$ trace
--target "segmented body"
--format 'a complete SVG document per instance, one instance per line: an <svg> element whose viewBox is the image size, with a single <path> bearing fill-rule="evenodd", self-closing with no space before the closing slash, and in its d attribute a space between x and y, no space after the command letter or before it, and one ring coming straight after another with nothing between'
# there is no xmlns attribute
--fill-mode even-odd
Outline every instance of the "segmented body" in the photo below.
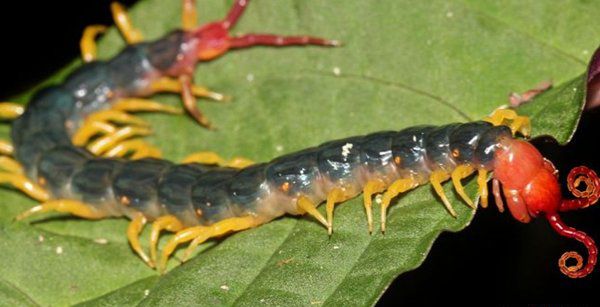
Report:
<svg viewBox="0 0 600 307"><path fill-rule="evenodd" d="M384 231L386 210L392 197L418 186L430 182L450 213L455 215L439 183L451 178L460 196L471 206L471 201L463 191L460 181L477 170L483 205L487 200L487 171L494 171L494 192L498 205L502 209L501 187L512 215L523 222L543 213L557 232L583 242L588 250L589 259L586 266L568 267L564 262L569 258L581 259L578 254L568 253L561 258L561 271L571 277L583 277L593 270L597 255L595 244L587 235L564 225L556 212L583 208L595 203L600 196L600 181L592 171L585 169L576 170L584 179L569 178L569 187L580 200L574 201L562 200L554 167L529 143L513 138L514 132L529 133L529 120L502 109L484 121L440 126L416 126L397 131L387 131L333 141L239 170L231 168L194 163L180 164L153 158L134 160L98 157L70 142L84 117L106 108L123 97L145 96L154 92L153 83L164 77L188 76L197 60L214 58L229 49L263 44L280 46L297 44L336 45L333 41L304 37L279 38L272 35L251 35L229 38L226 31L239 16L247 2L238 0L225 21L209 24L194 31L175 31L156 41L131 45L112 60L89 63L71 74L63 84L48 88L36 94L25 112L13 124L12 135L15 159L23 166L26 176L44 188L48 194L40 199L77 200L75 204L67 202L34 207L17 218L22 218L34 213L52 210L68 212L87 218L100 218L124 215L132 219L127 234L133 249L151 266L155 265L158 233L164 229L178 232L164 247L159 269L164 269L168 257L180 243L192 241L188 252L207 239L257 226L286 214L296 215L309 213L332 231L333 205L364 192L369 228L372 224L370 196L385 191L382 203L382 231ZM147 220L155 220L151 237L151 258L141 250L137 236ZM314 208L323 201L327 201L327 220ZM586 181L588 188L584 192L575 190L580 180Z"/></svg>

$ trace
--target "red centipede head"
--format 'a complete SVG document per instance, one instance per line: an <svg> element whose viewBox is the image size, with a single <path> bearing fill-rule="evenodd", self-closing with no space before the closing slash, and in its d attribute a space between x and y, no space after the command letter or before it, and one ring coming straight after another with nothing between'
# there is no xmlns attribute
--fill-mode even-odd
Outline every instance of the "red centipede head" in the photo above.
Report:
<svg viewBox="0 0 600 307"><path fill-rule="evenodd" d="M506 199L508 208L515 219L527 223L530 219L541 215L545 216L554 230L562 236L572 238L584 244L588 251L588 263L583 267L581 256L575 252L568 252L563 254L559 261L561 272L572 278L581 278L592 272L597 260L597 248L592 238L583 232L579 231L564 224L557 212L567 211L584 208L594 204L600 197L600 180L594 171L583 166L574 168L567 177L568 188L578 199L565 200L562 197L556 169L548 160L544 159L537 149L528 142L508 138L500 141L499 147L495 153L494 172L494 179L502 183L503 192ZM569 267L566 262L570 259L576 260L577 264ZM579 189L582 182L586 185L584 190Z"/></svg>
<svg viewBox="0 0 600 307"><path fill-rule="evenodd" d="M197 54L198 60L205 61L213 59L222 55L228 51L230 47L230 39L228 31L223 22L213 22L203 26L194 31L194 36L198 39Z"/></svg>

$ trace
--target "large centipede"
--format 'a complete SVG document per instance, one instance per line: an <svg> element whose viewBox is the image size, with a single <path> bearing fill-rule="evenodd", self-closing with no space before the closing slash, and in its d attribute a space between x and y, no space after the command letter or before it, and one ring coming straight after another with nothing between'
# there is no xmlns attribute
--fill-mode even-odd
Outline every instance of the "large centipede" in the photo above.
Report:
<svg viewBox="0 0 600 307"><path fill-rule="evenodd" d="M170 256L180 244L190 242L183 258L188 258L197 246L210 239L261 225L284 215L311 215L332 234L334 206L362 193L369 232L373 231L372 196L382 192L380 230L386 231L386 212L394 198L420 185L430 183L450 214L456 215L440 184L450 179L464 202L475 209L475 204L465 192L461 180L476 174L482 208L488 205L488 175L492 172L492 190L499 210L504 211L503 195L513 218L528 223L532 217L544 216L558 234L581 241L588 250L587 264L576 252L565 253L559 260L560 271L572 278L584 277L592 272L597 258L597 246L588 235L565 225L557 212L579 209L594 204L600 196L600 180L593 171L584 167L575 168L567 177L568 187L578 199L566 201L562 198L555 168L529 142L516 138L516 134L527 136L530 130L529 119L510 110L500 109L481 121L434 126L416 126L397 131L387 131L333 141L241 169L208 164L224 161L210 154L195 155L184 164L177 164L157 158L157 151L138 140L123 141L131 136L147 134L147 126L125 111L176 111L157 103L132 97L145 96L158 91L182 92L185 108L200 124L209 127L209 121L195 108L194 95L223 99L221 95L191 84L190 72L197 60L209 60L233 48L241 48L256 45L307 45L336 46L338 42L310 37L283 37L251 34L240 37L229 37L227 33L243 12L248 1L238 0L224 20L196 28L193 1L184 1L184 31L176 31L154 42L142 42L139 32L133 28L120 5L112 6L118 24L131 46L109 61L95 61L93 39L102 27L88 27L82 40L83 57L91 62L70 75L63 84L38 92L22 115L19 106L4 104L2 110L17 117L13 124L11 144L3 141L0 180L13 185L43 203L17 215L17 221L42 212L58 211L89 219L124 216L132 219L126 233L132 248L148 265L163 272ZM139 234L148 221L153 221L149 255L140 247ZM165 230L176 232L158 256L157 244L160 233ZM236 160L228 166L246 166L248 161ZM316 208L325 201L326 215L322 215ZM572 258L578 262L571 267L565 262ZM585 190L578 189L581 183L585 183ZM132 160L121 158L128 155Z"/></svg>

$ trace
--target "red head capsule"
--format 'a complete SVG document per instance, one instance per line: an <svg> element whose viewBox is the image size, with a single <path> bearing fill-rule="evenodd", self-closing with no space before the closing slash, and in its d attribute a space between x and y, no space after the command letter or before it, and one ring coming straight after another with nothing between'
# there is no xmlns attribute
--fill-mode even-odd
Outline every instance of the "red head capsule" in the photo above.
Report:
<svg viewBox="0 0 600 307"><path fill-rule="evenodd" d="M507 138L500 141L500 148L495 152L494 176L502 185L503 192L506 198L508 208L515 219L525 223L529 222L531 218L540 215L545 215L550 224L556 232L563 236L575 239L583 243L588 251L588 263L582 268L582 257L575 252L568 252L563 254L559 261L561 272L572 278L581 278L592 272L597 260L597 248L593 240L587 234L565 225L559 217L558 212L584 208L595 203L600 196L600 180L595 172L585 167L574 168L570 173L567 181L569 189L579 199L571 200L562 199L556 169L549 161L544 159L537 149L526 141L511 139ZM567 266L566 261L571 258L575 259L578 263L573 266ZM581 182L586 183L586 188L583 192L577 189Z"/></svg>

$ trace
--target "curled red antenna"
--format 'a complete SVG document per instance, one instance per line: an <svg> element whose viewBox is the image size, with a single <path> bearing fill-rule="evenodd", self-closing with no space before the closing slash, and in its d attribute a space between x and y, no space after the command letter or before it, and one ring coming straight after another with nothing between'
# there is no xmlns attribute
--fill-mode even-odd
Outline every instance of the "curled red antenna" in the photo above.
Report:
<svg viewBox="0 0 600 307"><path fill-rule="evenodd" d="M564 224L556 212L547 212L546 216L550 224L556 232L563 236L574 239L584 244L588 252L588 260L584 267L582 258L576 251L565 252L560 258L558 264L562 273L572 278L579 278L584 277L591 273L596 265L598 250L593 239L585 233L577 230ZM571 170L567 178L567 184L569 189L577 199L563 200L559 207L559 211L567 211L585 208L597 202L600 197L600 180L594 171L584 166L580 166ZM567 261L574 258L576 265L567 266ZM585 184L585 189L580 191L579 187L583 181Z"/></svg>

